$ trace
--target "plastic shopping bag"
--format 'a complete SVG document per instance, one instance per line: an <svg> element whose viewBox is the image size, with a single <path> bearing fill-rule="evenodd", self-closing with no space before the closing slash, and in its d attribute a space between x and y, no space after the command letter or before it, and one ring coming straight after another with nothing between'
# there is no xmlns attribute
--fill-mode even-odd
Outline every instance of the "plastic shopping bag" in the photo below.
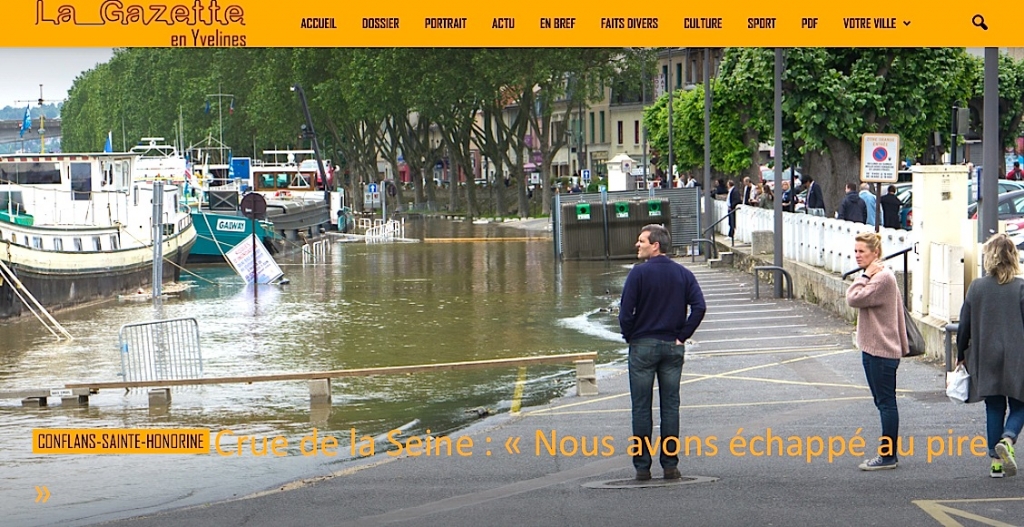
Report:
<svg viewBox="0 0 1024 527"><path fill-rule="evenodd" d="M969 395L969 381L970 377L964 365L960 363L953 372L947 372L947 385L946 394L953 402L965 403Z"/></svg>

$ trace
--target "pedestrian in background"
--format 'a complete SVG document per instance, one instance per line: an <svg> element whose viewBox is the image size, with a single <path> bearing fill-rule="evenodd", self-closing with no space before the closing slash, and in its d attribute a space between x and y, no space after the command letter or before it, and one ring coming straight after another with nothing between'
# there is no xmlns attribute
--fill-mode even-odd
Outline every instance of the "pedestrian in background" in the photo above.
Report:
<svg viewBox="0 0 1024 527"><path fill-rule="evenodd" d="M785 180L781 182L783 191L781 196L782 202L782 208L783 212L793 212L795 206L794 197L789 180Z"/></svg>
<svg viewBox="0 0 1024 527"><path fill-rule="evenodd" d="M958 362L964 363L970 376L968 402L985 401L988 449L991 460L990 477L1016 476L1017 470L1013 445L1024 427L1024 280L1018 277L1020 270L1018 251L1011 239L1005 234L996 234L983 246L984 275L970 284L961 312L957 336Z"/></svg>
<svg viewBox="0 0 1024 527"><path fill-rule="evenodd" d="M815 183L812 177L805 175L802 179L803 184L807 189L806 207L808 214L825 217L825 204L822 191L819 185Z"/></svg>
<svg viewBox="0 0 1024 527"><path fill-rule="evenodd" d="M665 479L679 479L681 475L678 469L680 380L684 357L684 344L693 334L704 317L706 309L703 294L693 273L665 255L671 250L671 236L662 225L652 224L643 227L636 244L639 259L645 261L633 267L626 279L620 302L619 322L622 335L629 346L628 365L632 412L632 434L640 443L639 454L632 456L637 480L651 480L652 452L646 445L659 444L660 460ZM652 410L653 388L655 377L658 383L660 402L660 443L652 443L651 437L653 426ZM674 437L675 444L669 443L667 449L665 441ZM677 455L668 455L665 451L676 451Z"/></svg>
<svg viewBox="0 0 1024 527"><path fill-rule="evenodd" d="M862 183L860 186L859 196L865 204L866 208L866 223L872 226L876 226L876 196L872 193L868 183Z"/></svg>
<svg viewBox="0 0 1024 527"><path fill-rule="evenodd" d="M846 186L846 194L837 211L837 219L860 223L865 223L867 219L867 210L866 205L857 192L857 185L849 182Z"/></svg>
<svg viewBox="0 0 1024 527"><path fill-rule="evenodd" d="M729 214L729 218L728 222L729 226L729 237L732 238L735 236L736 220L736 208L743 203L740 191L735 188L735 184L732 180L728 180L728 191L727 198Z"/></svg>
<svg viewBox="0 0 1024 527"><path fill-rule="evenodd" d="M882 246L880 234L868 232L855 236L855 256L857 264L863 271L845 293L849 306L859 309L856 330L857 343L862 352L862 362L869 387L881 420L881 443L876 457L866 460L859 465L859 469L867 471L894 469L898 466L897 445L899 429L899 416L896 398L896 374L901 358L909 351L904 310L894 273L880 262Z"/></svg>
<svg viewBox="0 0 1024 527"><path fill-rule="evenodd" d="M887 228L900 229L900 210L903 204L896 195L897 189L895 185L890 185L886 194L880 198L882 213L883 226Z"/></svg>

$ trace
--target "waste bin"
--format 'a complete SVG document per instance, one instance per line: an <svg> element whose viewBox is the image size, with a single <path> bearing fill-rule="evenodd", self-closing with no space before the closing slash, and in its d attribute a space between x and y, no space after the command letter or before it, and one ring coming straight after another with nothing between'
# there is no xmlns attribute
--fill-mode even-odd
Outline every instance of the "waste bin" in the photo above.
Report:
<svg viewBox="0 0 1024 527"><path fill-rule="evenodd" d="M591 203L562 204L561 216L563 224L563 258L567 260L594 259L603 259L605 256L603 234L603 220L599 214L595 214L595 208Z"/></svg>

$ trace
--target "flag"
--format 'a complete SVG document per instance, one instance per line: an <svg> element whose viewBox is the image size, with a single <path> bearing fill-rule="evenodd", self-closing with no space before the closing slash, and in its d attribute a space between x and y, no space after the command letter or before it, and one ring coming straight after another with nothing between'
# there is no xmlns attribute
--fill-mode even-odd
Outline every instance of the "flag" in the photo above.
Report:
<svg viewBox="0 0 1024 527"><path fill-rule="evenodd" d="M106 139L104 147L104 152L113 152L112 141L112 131L108 131L108 136Z"/></svg>
<svg viewBox="0 0 1024 527"><path fill-rule="evenodd" d="M205 104L205 113L209 114L211 109L209 100L207 100Z"/></svg>
<svg viewBox="0 0 1024 527"><path fill-rule="evenodd" d="M229 115L233 114L234 108L234 99L232 99L230 103L229 110Z"/></svg>
<svg viewBox="0 0 1024 527"><path fill-rule="evenodd" d="M19 137L23 137L25 133L29 131L31 127L30 106L26 106L26 110L24 115L23 120L19 128Z"/></svg>

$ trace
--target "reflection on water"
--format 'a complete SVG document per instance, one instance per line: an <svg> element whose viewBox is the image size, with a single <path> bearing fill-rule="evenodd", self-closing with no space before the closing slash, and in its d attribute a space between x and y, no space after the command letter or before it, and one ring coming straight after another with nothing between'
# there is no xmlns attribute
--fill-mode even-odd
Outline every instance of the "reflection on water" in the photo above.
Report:
<svg viewBox="0 0 1024 527"><path fill-rule="evenodd" d="M198 320L206 377L344 369L596 351L607 361L616 358L623 348L611 315L598 311L614 302L626 272L621 263L581 262L554 264L549 237L527 242L432 243L377 245L335 243L326 263L304 266L295 254L278 259L291 285L247 287L226 267L197 267L194 288L181 296L154 303L114 302L58 314L76 340L59 344L32 319L0 324L0 390L59 386L72 381L115 381L120 367L116 334L122 324L165 318L193 317ZM474 407L506 412L511 402L516 373L514 368L333 380L331 409L311 412L305 382L216 385L175 389L169 411L151 414L144 391L105 391L91 397L89 408L21 408L16 400L0 400L0 467L0 502L17 501L11 525L83 524L165 508L212 501L268 488L290 480L333 471L349 459L349 431L375 436L405 425L410 433L449 434L477 419ZM242 456L38 456L31 454L31 428L72 428L193 427L232 431L235 436L288 437L290 455L283 458ZM406 233L412 237L519 237L530 233L509 228L436 221L409 222ZM571 364L529 368L523 405L545 402L572 384ZM340 440L339 455L333 458L299 456L297 444L313 427ZM55 497L41 519L21 502L35 498L34 485L47 485ZM82 477L103 484L79 485Z"/></svg>

